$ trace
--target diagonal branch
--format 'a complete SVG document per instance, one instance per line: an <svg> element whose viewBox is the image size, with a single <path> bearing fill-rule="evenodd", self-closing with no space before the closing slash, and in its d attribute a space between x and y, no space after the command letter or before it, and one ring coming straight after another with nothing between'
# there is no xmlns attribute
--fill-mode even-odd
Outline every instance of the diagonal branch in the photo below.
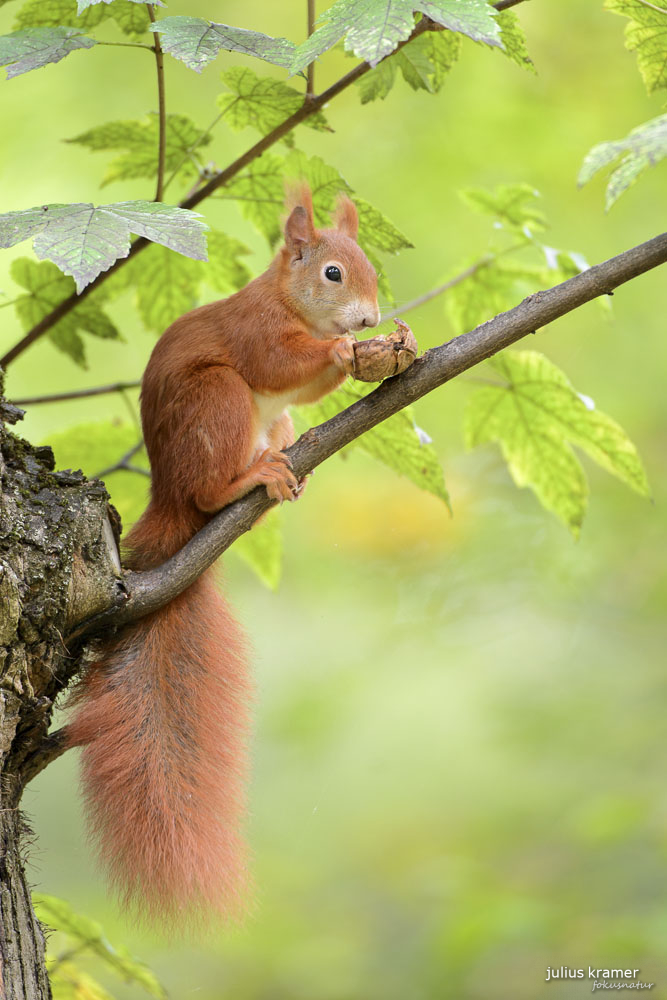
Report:
<svg viewBox="0 0 667 1000"><path fill-rule="evenodd" d="M372 68L368 63L362 62L322 93L304 101L302 106L227 167L213 176L206 184L187 197L178 205L182 208L192 209L233 178L242 170L301 123L317 112ZM79 294L72 294L42 319L0 359L0 367L5 368L33 343L73 309L81 301L151 242L141 236L132 243L128 256L118 259L108 270L103 272ZM409 37L399 44L394 51L384 58L389 58L425 32L446 29L424 16L417 24ZM526 0L498 0L494 5L498 12L513 7Z"/></svg>
<svg viewBox="0 0 667 1000"><path fill-rule="evenodd" d="M288 450L296 476L302 477L360 435L434 389L529 334L599 296L611 293L614 288L667 261L667 232L593 267L550 289L530 295L521 304L447 343L428 351L400 376L387 380L371 393L323 424L308 431ZM264 488L258 487L220 512L173 557L156 569L126 575L127 595L111 598L106 611L79 625L67 642L99 631L104 627L132 622L159 608L185 589L272 505Z"/></svg>

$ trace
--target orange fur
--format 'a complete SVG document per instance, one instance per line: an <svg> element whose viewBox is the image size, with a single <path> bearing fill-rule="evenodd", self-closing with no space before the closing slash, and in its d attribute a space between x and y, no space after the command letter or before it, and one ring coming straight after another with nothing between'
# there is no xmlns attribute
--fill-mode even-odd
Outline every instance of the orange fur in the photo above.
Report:
<svg viewBox="0 0 667 1000"><path fill-rule="evenodd" d="M167 606L125 629L110 642L75 694L76 711L69 728L69 744L83 746L82 771L90 828L110 877L122 900L157 922L178 922L200 914L240 912L247 882L247 864L242 838L249 688L242 633L216 591L209 571ZM141 410L144 435L152 471L150 506L129 534L127 565L134 570L157 566L181 548L214 512L261 483L275 499L295 499L301 490L281 449L293 442L293 428L285 404L314 401L340 384L354 361L348 329L377 324L377 280L374 270L349 233L356 232L356 211L350 201L340 209L341 229L315 229L309 192L304 189L286 224L286 242L266 272L230 298L198 308L179 319L162 335L153 352L142 382ZM342 274L341 282L331 282L324 273L333 264Z"/></svg>

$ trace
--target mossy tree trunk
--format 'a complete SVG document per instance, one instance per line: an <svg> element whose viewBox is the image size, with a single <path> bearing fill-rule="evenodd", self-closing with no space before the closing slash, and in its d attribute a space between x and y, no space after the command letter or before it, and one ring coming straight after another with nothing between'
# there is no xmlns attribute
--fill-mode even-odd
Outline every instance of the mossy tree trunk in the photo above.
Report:
<svg viewBox="0 0 667 1000"><path fill-rule="evenodd" d="M0 999L5 1000L43 1000L51 997L44 957L44 935L34 913L24 863L25 839L30 830L20 812L20 799L27 780L39 770L52 749L53 737L47 738L54 702L91 649L67 650L64 640L72 623L103 607L117 572L117 551L106 492L101 482L87 482L81 473L55 472L51 449L30 447L5 426L20 419L22 412L3 401L0 385L0 926Z"/></svg>

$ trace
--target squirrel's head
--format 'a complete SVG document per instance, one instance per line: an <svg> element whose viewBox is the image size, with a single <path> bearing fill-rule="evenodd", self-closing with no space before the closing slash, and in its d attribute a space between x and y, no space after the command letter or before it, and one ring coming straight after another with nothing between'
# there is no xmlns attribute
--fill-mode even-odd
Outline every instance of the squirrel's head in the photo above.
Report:
<svg viewBox="0 0 667 1000"><path fill-rule="evenodd" d="M373 267L357 243L358 217L355 205L347 196L339 196L334 217L334 228L315 229L311 194L307 186L302 186L290 195L287 207L293 207L285 224L285 244L281 251L281 262L286 279L283 286L290 306L304 319L315 336L323 338L341 336L350 331L376 326L380 319L377 297L377 276Z"/></svg>

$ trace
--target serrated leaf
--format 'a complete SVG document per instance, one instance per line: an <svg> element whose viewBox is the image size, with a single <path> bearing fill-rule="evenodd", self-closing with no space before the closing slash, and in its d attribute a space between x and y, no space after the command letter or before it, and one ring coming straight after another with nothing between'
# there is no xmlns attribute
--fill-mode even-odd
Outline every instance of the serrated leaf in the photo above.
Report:
<svg viewBox="0 0 667 1000"><path fill-rule="evenodd" d="M132 0L131 4L125 0L114 0L109 9L114 19L122 31L127 35L136 39L150 29L151 22L143 0Z"/></svg>
<svg viewBox="0 0 667 1000"><path fill-rule="evenodd" d="M48 258L58 265L63 272L74 276L79 292L101 272L107 270L118 259L129 254L131 233L161 244L194 259L206 259L205 225L198 214L184 209L153 202L131 201L95 207L91 204L51 205L0 215L0 247L7 248L34 236L33 250L40 259Z"/></svg>
<svg viewBox="0 0 667 1000"><path fill-rule="evenodd" d="M620 161L612 173L607 187L605 207L607 211L620 196L637 178L647 167L654 166L667 155L667 115L662 115L635 128L623 139L601 143L593 147L585 157L577 180L580 186L589 181L596 172L620 158Z"/></svg>
<svg viewBox="0 0 667 1000"><path fill-rule="evenodd" d="M242 242L218 230L211 230L207 236L208 248L208 262L200 265L203 275L203 280L215 290L226 293L238 290L246 285L251 277L250 272L241 258L248 255L250 251Z"/></svg>
<svg viewBox="0 0 667 1000"><path fill-rule="evenodd" d="M625 29L625 44L627 49L637 53L638 67L649 94L660 88L667 88L667 0L651 0L650 5L639 0L605 0L605 8L614 13L631 18Z"/></svg>
<svg viewBox="0 0 667 1000"><path fill-rule="evenodd" d="M234 542L232 549L255 573L262 583L274 591L278 588L282 573L282 561L283 553L282 530L278 508L268 514Z"/></svg>
<svg viewBox="0 0 667 1000"><path fill-rule="evenodd" d="M141 258L131 262L125 269L127 273L123 277L131 282L136 291L136 302L142 321L147 328L160 334L178 318L196 306L200 277L200 262L177 255L163 246L148 247L142 254Z"/></svg>
<svg viewBox="0 0 667 1000"><path fill-rule="evenodd" d="M104 989L102 985L72 962L56 958L47 960L47 970L54 1000L114 1000L113 996Z"/></svg>
<svg viewBox="0 0 667 1000"><path fill-rule="evenodd" d="M269 153L264 153L216 193L215 197L225 200L237 200L242 215L251 222L268 241L271 246L275 245L280 238L281 232L280 220L284 204L284 159Z"/></svg>
<svg viewBox="0 0 667 1000"><path fill-rule="evenodd" d="M123 947L115 947L108 941L101 925L95 921L74 911L67 902L56 897L36 894L33 898L36 913L39 920L51 928L66 934L75 944L95 954L110 968L128 982L141 986L146 993L161 1000L166 1000L166 993L157 978L147 966L135 958Z"/></svg>
<svg viewBox="0 0 667 1000"><path fill-rule="evenodd" d="M518 16L514 10L507 9L498 13L497 22L500 28L501 38L505 53L511 60L533 73L537 73L532 60L528 54L525 34L520 24Z"/></svg>
<svg viewBox="0 0 667 1000"><path fill-rule="evenodd" d="M124 155L116 158L109 165L101 186L123 179L145 177L154 178L157 172L159 141L159 115L151 113L145 121L117 121L98 126L67 141L82 145L92 151L125 150ZM193 147L202 148L211 142L212 137L197 127L186 115L168 114L165 120L165 168L168 175L177 170L182 174L194 173L196 169L190 159L190 151Z"/></svg>
<svg viewBox="0 0 667 1000"><path fill-rule="evenodd" d="M498 185L494 191L481 188L468 188L459 192L462 199L469 207L480 213L492 216L504 226L518 233L522 233L532 239L532 230L542 230L546 228L545 215L535 206L535 201L541 197L540 192L527 183Z"/></svg>
<svg viewBox="0 0 667 1000"><path fill-rule="evenodd" d="M14 281L30 293L19 296L15 303L17 314L24 329L29 330L75 291L75 284L72 278L65 275L50 261L38 263L27 258L18 258L11 264L11 274ZM86 367L84 342L80 334L84 332L103 338L120 338L119 330L93 300L87 299L80 303L48 331L48 336L59 349L66 353L79 365Z"/></svg>
<svg viewBox="0 0 667 1000"><path fill-rule="evenodd" d="M11 78L44 66L50 63L56 63L75 50L91 48L96 44L95 40L84 36L81 29L61 26L59 27L42 27L26 28L0 38L0 66L7 66L7 78Z"/></svg>
<svg viewBox="0 0 667 1000"><path fill-rule="evenodd" d="M263 134L267 134L301 107L304 102L304 94L274 78L259 76L248 67L235 67L222 74L222 81L232 92L218 95L217 103L228 125L237 131L249 126L255 127ZM319 111L304 121L305 125L320 131L331 131L323 114ZM285 139L294 142L289 132Z"/></svg>
<svg viewBox="0 0 667 1000"><path fill-rule="evenodd" d="M649 488L641 461L634 446L621 427L578 394L562 371L537 352L505 352L489 360L488 364L505 379L505 384L482 386L471 395L466 413L465 431L468 448L490 441L498 441L516 485L531 487L543 505L563 520L576 535L582 523L586 508L588 489L583 469L571 449L571 443L586 451L596 462L643 496L649 496Z"/></svg>
<svg viewBox="0 0 667 1000"><path fill-rule="evenodd" d="M443 471L435 449L415 425L411 407L407 407L354 440L349 447L358 447L401 475L405 476L421 489L431 493L441 499L451 510L449 497L445 485ZM310 426L324 422L372 391L371 386L362 386L358 383L347 382L339 389L314 404L297 408L298 413Z"/></svg>
<svg viewBox="0 0 667 1000"><path fill-rule="evenodd" d="M95 27L110 16L110 11L104 6L91 7L79 17L77 13L77 0L28 0L17 13L15 28L26 28L40 26L50 27L61 26L73 26L85 31Z"/></svg>
<svg viewBox="0 0 667 1000"><path fill-rule="evenodd" d="M414 13L420 12L454 32L460 32L475 40L501 47L500 30L494 16L497 11L485 0L339 0L319 17L317 30L296 51L290 67L291 73L301 72L312 62L345 37L344 47L374 67L385 57L395 50L399 43L409 37L415 25Z"/></svg>
<svg viewBox="0 0 667 1000"><path fill-rule="evenodd" d="M364 200L355 196L353 200L357 208L359 217L359 242L364 245L369 244L382 251L394 254L405 248L413 248L414 246L402 232L381 212Z"/></svg>
<svg viewBox="0 0 667 1000"><path fill-rule="evenodd" d="M422 89L432 93L440 90L447 75L460 55L461 45L461 36L451 32L428 32L419 36L403 48L381 61L376 67L359 78L357 84L360 90L362 104L377 99L384 99L392 88L399 70L407 84L415 90Z"/></svg>
<svg viewBox="0 0 667 1000"><path fill-rule="evenodd" d="M528 264L513 263L496 257L487 261L477 262L474 273L448 290L446 301L447 312L456 331L463 332L471 330L514 305L527 294L535 290L545 281L544 269Z"/></svg>
<svg viewBox="0 0 667 1000"><path fill-rule="evenodd" d="M250 252L241 242L218 231L210 231L208 235L209 261L205 262L189 259L164 247L156 245L147 248L140 257L132 260L104 286L112 295L131 287L135 291L137 308L145 326L159 335L173 322L198 304L199 290L204 282L215 290L228 294L246 285L250 275L241 258Z"/></svg>
<svg viewBox="0 0 667 1000"><path fill-rule="evenodd" d="M232 51L259 58L273 64L285 67L290 65L295 48L294 44L283 38L273 38L262 33L212 22L196 17L177 16L162 18L151 26L151 30L160 33L162 49L183 62L190 68L199 72L215 58L221 50Z"/></svg>
<svg viewBox="0 0 667 1000"><path fill-rule="evenodd" d="M318 156L309 157L300 150L292 150L285 159L285 171L288 177L307 181L312 193L313 209L316 224L320 226L329 225L329 216L334 205L337 194L342 192L352 194L352 189L336 168L326 163Z"/></svg>
<svg viewBox="0 0 667 1000"><path fill-rule="evenodd" d="M78 9L77 11L80 16L86 8L103 3L107 5L111 4L115 0L77 0ZM167 5L161 1L163 0L129 0L136 4L143 4L150 3L159 7L164 7Z"/></svg>
<svg viewBox="0 0 667 1000"><path fill-rule="evenodd" d="M378 280L378 292L385 299L387 304L391 306L395 305L392 289L385 271L383 262L379 256L370 248L367 245L364 250L366 255L376 272Z"/></svg>
<svg viewBox="0 0 667 1000"><path fill-rule="evenodd" d="M20 28L38 26L71 26L87 31L109 18L113 18L126 35L137 36L146 31L150 23L149 17L143 0L105 0L87 8L79 15L77 11L77 0L28 0L18 12L15 27Z"/></svg>

